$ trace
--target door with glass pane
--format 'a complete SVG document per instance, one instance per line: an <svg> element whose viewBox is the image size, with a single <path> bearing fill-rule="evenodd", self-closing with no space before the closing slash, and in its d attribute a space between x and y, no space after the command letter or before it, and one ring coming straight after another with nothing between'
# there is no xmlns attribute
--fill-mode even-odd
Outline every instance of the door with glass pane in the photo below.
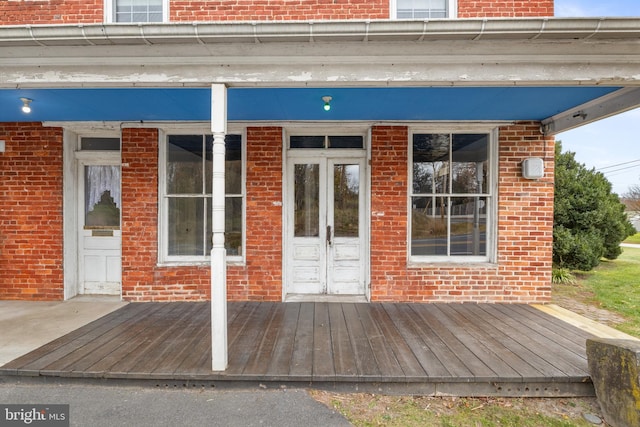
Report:
<svg viewBox="0 0 640 427"><path fill-rule="evenodd" d="M288 294L364 295L365 289L365 197L364 184L365 180L364 159L319 157L313 158L290 159L289 175L290 189L289 193L287 242L288 246L288 272L286 282Z"/></svg>
<svg viewBox="0 0 640 427"><path fill-rule="evenodd" d="M79 181L80 185L79 204L79 289L81 294L97 294L120 295L121 283L121 196L120 192L121 170L119 165L111 164L94 164L83 162L79 166Z"/></svg>

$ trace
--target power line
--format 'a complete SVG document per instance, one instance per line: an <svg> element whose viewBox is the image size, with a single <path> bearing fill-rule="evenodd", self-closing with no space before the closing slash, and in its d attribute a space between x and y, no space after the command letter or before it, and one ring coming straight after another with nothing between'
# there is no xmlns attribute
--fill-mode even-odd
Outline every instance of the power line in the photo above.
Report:
<svg viewBox="0 0 640 427"><path fill-rule="evenodd" d="M636 165L632 166L629 166L622 168L617 169L609 171L601 172L602 173L606 175L630 169L634 169L640 167L640 165Z"/></svg>
<svg viewBox="0 0 640 427"><path fill-rule="evenodd" d="M634 163L640 162L640 159L636 159L636 160L629 161L617 164L606 166L599 168L596 169L596 171L601 171L604 169L614 168L620 166L629 164Z"/></svg>

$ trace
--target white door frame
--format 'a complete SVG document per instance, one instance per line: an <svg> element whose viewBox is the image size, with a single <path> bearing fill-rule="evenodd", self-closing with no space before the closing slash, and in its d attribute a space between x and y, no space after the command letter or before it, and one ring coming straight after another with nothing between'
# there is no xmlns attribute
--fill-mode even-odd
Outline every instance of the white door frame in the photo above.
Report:
<svg viewBox="0 0 640 427"><path fill-rule="evenodd" d="M283 224L283 300L287 300L291 290L291 277L293 273L292 265L293 248L290 230L294 225L293 212L291 208L293 201L294 184L291 178L293 174L293 165L303 163L313 163L321 158L325 168L320 170L320 181L326 184L320 188L321 200L331 203L328 199L332 192L328 187L328 170L332 165L344 163L357 163L360 167L360 190L359 200L360 214L359 231L362 292L358 294L369 300L369 271L370 207L368 154L368 150L362 149L292 149L285 150L284 159ZM328 287L329 286L325 281L323 294L309 294L309 298L326 296L327 292L335 296ZM320 238L326 238L326 225L321 218L320 231ZM325 270L322 274L326 274L329 257L324 254L324 259L321 263ZM326 211L327 206L321 201L320 212Z"/></svg>
<svg viewBox="0 0 640 427"><path fill-rule="evenodd" d="M78 243L77 247L78 267L77 279L78 287L78 294L83 294L87 293L84 287L85 267L83 260L85 249L82 240L89 236L83 226L85 213L84 198L84 170L85 166L100 165L109 165L121 167L121 156L120 151L78 151L76 154L77 193L76 204L78 212L77 215L77 235ZM121 231L121 227L117 230L113 230L113 235L120 238L119 251L120 260L122 255L122 248L121 244L122 240ZM117 295L121 296L122 292L122 282L120 273L119 283L119 287Z"/></svg>
<svg viewBox="0 0 640 427"><path fill-rule="evenodd" d="M91 159L94 152L80 151L80 137L90 136L120 138L119 129L98 129L101 127L78 124L73 124L63 127L63 230L64 252L63 260L64 270L64 299L68 300L80 294L79 261L79 226L80 222L79 215L79 192L78 171L80 159ZM121 152L101 152L104 160L109 160L117 164L121 164Z"/></svg>

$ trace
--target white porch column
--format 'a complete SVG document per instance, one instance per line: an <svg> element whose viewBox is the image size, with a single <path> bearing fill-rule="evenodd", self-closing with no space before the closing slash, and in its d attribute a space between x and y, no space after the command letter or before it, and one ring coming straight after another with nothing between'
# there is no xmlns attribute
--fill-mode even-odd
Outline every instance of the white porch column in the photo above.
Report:
<svg viewBox="0 0 640 427"><path fill-rule="evenodd" d="M211 305L212 349L212 370L217 371L226 370L228 362L227 333L226 262L225 235L225 139L227 128L227 93L225 84L212 84L212 116L211 127L213 134L213 165L212 200L212 220L213 244L211 254Z"/></svg>

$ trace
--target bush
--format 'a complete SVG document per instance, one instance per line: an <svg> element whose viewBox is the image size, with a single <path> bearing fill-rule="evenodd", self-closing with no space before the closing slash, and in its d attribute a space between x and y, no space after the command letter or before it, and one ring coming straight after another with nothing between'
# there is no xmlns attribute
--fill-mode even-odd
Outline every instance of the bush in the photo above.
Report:
<svg viewBox="0 0 640 427"><path fill-rule="evenodd" d="M554 268L552 271L552 283L557 284L572 284L576 281L575 277L571 272L571 271L565 268Z"/></svg>
<svg viewBox="0 0 640 427"><path fill-rule="evenodd" d="M556 150L553 250L553 262L559 268L588 271L598 265L601 258L614 259L621 255L620 243L635 232L624 212L625 207L611 190L611 185L602 173L590 170L575 160L575 152L561 153L561 144L557 143Z"/></svg>

